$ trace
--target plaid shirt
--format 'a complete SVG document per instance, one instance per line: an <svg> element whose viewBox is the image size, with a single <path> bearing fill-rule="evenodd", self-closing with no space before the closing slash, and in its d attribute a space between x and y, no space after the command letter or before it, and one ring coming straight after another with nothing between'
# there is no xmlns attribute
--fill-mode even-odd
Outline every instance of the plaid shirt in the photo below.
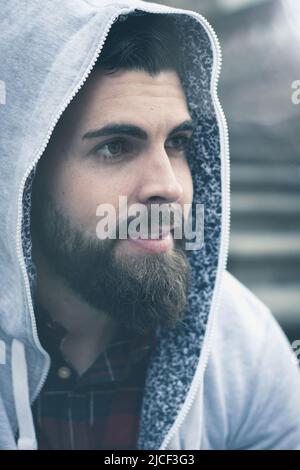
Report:
<svg viewBox="0 0 300 470"><path fill-rule="evenodd" d="M40 394L32 408L39 449L68 450L84 449L133 450L137 448L137 440L139 428L139 421L146 373L151 351L155 341L154 333L137 336L125 331L119 334L86 372L80 376L76 372L64 358L60 350L61 341L65 334L64 330L46 316L44 311L38 315L38 330L41 343L51 357L51 365L48 377Z"/></svg>

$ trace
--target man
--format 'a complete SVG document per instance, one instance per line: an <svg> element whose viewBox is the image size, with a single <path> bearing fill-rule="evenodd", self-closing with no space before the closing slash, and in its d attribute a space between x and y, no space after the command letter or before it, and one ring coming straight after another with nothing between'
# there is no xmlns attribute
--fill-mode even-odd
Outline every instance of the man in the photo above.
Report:
<svg viewBox="0 0 300 470"><path fill-rule="evenodd" d="M1 366L0 425L0 449L300 449L300 375L286 339L267 308L225 270L228 242L228 150L225 121L211 81L215 79L218 68L218 47L213 32L199 15L143 2L51 2L41 12L35 0L29 3L25 28L8 1L2 17L12 16L0 46L9 59L2 72L7 84L6 119L2 121L1 158L3 196L1 203L1 336L6 352L6 363ZM190 245L187 231L176 237L178 227L185 228L191 215L200 231L198 204L204 204L204 244ZM133 206L145 209L141 232L134 230ZM168 224L155 217L154 208L167 208L171 214Z"/></svg>

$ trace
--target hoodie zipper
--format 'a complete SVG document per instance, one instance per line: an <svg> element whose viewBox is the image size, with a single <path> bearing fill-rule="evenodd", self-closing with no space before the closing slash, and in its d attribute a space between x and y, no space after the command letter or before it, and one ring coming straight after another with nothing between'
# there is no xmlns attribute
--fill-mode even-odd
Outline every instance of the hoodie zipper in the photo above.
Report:
<svg viewBox="0 0 300 470"><path fill-rule="evenodd" d="M222 199L225 205L222 209L222 230L220 248L219 264L217 270L217 276L213 298L210 311L211 324L205 338L200 361L195 376L197 380L193 381L189 396L175 422L165 438L160 449L165 450L173 436L180 427L191 408L208 362L211 339L213 335L214 319L212 314L218 310L220 303L221 273L225 270L228 258L230 223L230 181L229 140L228 129L224 112L217 94L217 90L222 61L220 44L214 29L208 21L200 14L190 10L174 9L166 7L162 10L149 4L149 8L145 9L138 6L138 10L151 13L178 14L188 14L194 17L204 27L210 38L214 49L214 56L219 59L217 65L215 59L212 74L213 93L212 94L218 119L218 123L222 131L221 152L225 157L225 166L222 173L222 181L226 180L228 187L222 189ZM133 12L136 8L121 9L118 13L112 16L107 25L101 41L96 50L91 62L80 81L63 105L50 127L41 149L24 176L20 188L18 199L17 248L17 255L23 275L33 330L33 335L36 345L45 358L45 367L38 385L32 397L32 402L38 396L46 380L50 366L50 357L41 345L38 336L36 322L34 314L28 277L22 249L21 233L23 192L27 178L45 151L55 127L64 111L83 86L97 61L112 26L119 16Z"/></svg>
<svg viewBox="0 0 300 470"><path fill-rule="evenodd" d="M230 227L230 170L229 133L225 115L217 93L218 85L222 64L222 56L220 42L214 29L208 21L201 15L193 11L189 11L190 15L195 17L205 28L211 40L214 51L214 57L218 57L218 62L216 65L216 58L213 63L212 80L213 91L212 95L218 120L218 124L221 129L221 152L225 157L225 165L222 166L221 182L226 181L226 186L222 186L222 203L224 204L222 208L222 229L220 245L220 252L215 287L209 315L210 320L205 337L202 352L192 385L187 399L177 417L173 425L167 434L159 450L166 450L172 438L180 428L186 417L191 409L199 389L203 375L207 366L214 329L214 318L217 311L219 310L221 301L221 287L222 279L221 274L225 271L228 259Z"/></svg>
<svg viewBox="0 0 300 470"><path fill-rule="evenodd" d="M25 289L28 301L29 310L32 323L33 337L37 347L44 356L45 358L45 366L39 383L34 393L33 393L31 402L33 402L39 394L45 383L50 367L50 358L48 354L44 349L41 344L38 337L37 328L33 307L29 282L22 247L21 231L24 188L28 177L36 165L43 154L50 140L52 134L57 123L65 110L76 95L83 86L91 72L100 54L110 30L113 24L120 15L127 14L133 10L130 8L120 10L117 14L116 14L111 17L106 27L101 41L96 50L91 62L81 79L74 89L72 93L64 103L51 125L43 144L38 154L26 172L22 180L18 197L18 213L17 232L16 236L17 244L16 248L18 260L20 264L25 284Z"/></svg>

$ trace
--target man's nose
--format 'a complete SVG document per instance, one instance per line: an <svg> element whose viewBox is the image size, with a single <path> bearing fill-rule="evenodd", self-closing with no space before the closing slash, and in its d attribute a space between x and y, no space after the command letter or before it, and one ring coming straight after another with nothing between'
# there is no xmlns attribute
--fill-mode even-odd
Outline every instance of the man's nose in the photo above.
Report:
<svg viewBox="0 0 300 470"><path fill-rule="evenodd" d="M174 170L171 160L164 149L151 155L145 157L139 177L139 193L138 198L140 203L155 202L164 202L168 203L180 201L183 193L183 189L181 184L178 180L178 176Z"/></svg>

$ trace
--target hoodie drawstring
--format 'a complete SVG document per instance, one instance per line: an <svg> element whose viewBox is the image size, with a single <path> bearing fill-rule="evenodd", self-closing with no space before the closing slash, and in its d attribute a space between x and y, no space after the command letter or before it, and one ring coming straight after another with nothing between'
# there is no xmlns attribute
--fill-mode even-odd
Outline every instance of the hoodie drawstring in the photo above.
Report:
<svg viewBox="0 0 300 470"><path fill-rule="evenodd" d="M27 369L27 365L24 346L22 342L16 339L14 339L12 343L12 379L13 393L19 432L19 437L17 443L18 450L37 450L37 444L31 409L29 397L28 374Z"/></svg>

